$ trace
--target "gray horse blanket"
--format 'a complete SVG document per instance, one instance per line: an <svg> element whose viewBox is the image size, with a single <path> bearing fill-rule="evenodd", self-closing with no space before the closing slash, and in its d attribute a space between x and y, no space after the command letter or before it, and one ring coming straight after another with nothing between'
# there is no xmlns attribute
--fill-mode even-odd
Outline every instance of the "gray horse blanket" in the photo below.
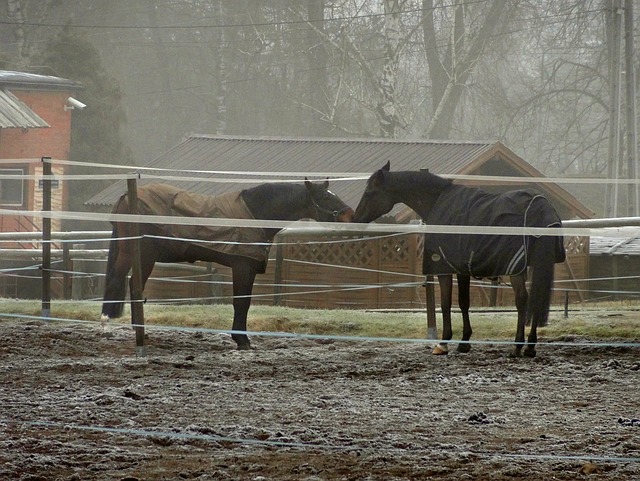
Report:
<svg viewBox="0 0 640 481"><path fill-rule="evenodd" d="M494 194L478 189L453 184L441 194L425 221L427 224L442 225L483 226L540 227L561 227L561 219L549 201L543 195L531 190L519 190L507 192L503 194ZM455 234L443 234L435 233L425 235L423 266L423 274L464 274L479 278L521 274L528 264L529 235ZM562 237L558 236L556 244L555 255L555 262L564 262L565 254Z"/></svg>
<svg viewBox="0 0 640 481"><path fill-rule="evenodd" d="M138 188L138 213L146 215L222 218L254 219L238 191L215 196L197 194L163 184L152 184ZM271 239L264 229L245 227L223 227L198 225L152 224L160 231L162 236L180 239L200 240L206 242L191 242L198 245L221 253L251 258L263 263L263 273L267 263ZM185 243L182 249L186 250L189 245ZM126 193L121 199L126 199Z"/></svg>

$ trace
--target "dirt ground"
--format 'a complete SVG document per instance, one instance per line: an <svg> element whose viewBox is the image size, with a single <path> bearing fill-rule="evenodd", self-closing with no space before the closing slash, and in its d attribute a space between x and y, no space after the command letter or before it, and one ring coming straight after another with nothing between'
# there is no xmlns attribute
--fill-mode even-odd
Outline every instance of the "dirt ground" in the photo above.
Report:
<svg viewBox="0 0 640 481"><path fill-rule="evenodd" d="M470 354L431 355L428 346L418 343L389 343L253 337L254 351L238 352L228 336L208 333L148 330L147 356L136 358L132 329L119 326L104 332L96 325L0 320L0 480L257 480L507 480L640 479L640 348L632 347L540 346L537 359L508 359L506 346L476 345Z"/></svg>

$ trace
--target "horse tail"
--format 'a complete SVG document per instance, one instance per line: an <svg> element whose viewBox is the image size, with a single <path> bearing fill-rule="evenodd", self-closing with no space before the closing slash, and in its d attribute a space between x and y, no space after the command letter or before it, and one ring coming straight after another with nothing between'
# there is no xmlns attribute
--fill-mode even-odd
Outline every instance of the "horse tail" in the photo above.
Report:
<svg viewBox="0 0 640 481"><path fill-rule="evenodd" d="M102 310L102 317L113 318L121 317L124 310L124 301L126 293L126 275L128 271L122 272L122 259L119 259L120 252L120 242L118 232L118 225L114 221L111 239L109 247L105 280L105 287ZM116 213L122 203L122 197L114 209Z"/></svg>
<svg viewBox="0 0 640 481"><path fill-rule="evenodd" d="M554 277L554 267L558 254L558 241L562 247L562 242L561 238L550 236L542 236L538 238L533 238L530 266L532 267L532 278L527 307L527 320L535 322L537 326L543 326L547 324Z"/></svg>

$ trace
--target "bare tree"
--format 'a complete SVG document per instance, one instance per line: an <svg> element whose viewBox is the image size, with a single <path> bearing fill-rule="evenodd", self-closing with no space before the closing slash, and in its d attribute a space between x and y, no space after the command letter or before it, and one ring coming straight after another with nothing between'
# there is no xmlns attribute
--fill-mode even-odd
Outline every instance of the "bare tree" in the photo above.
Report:
<svg viewBox="0 0 640 481"><path fill-rule="evenodd" d="M380 79L380 91L381 97L377 107L380 129L383 137L395 138L398 121L396 95L396 91L401 40L401 24L400 19L401 11L406 2L398 0L384 0L384 33L383 64Z"/></svg>
<svg viewBox="0 0 640 481"><path fill-rule="evenodd" d="M29 68L31 58L35 52L36 37L42 33L38 28L38 24L44 23L49 14L53 0L7 0L5 5L7 22L5 26L11 28L15 48L13 49L16 53L12 57L12 63L15 69L20 70Z"/></svg>
<svg viewBox="0 0 640 481"><path fill-rule="evenodd" d="M431 85L431 102L433 110L431 118L424 132L425 136L431 138L448 138L458 105L469 80L482 57L493 43L504 41L499 34L504 31L511 4L508 0L494 0L489 3L489 8L484 14L461 0L456 1L451 18L447 19L450 26L447 36L451 41L444 41L444 47L439 47L439 37L436 30L436 6L432 0L423 0L422 24L425 54L428 62Z"/></svg>
<svg viewBox="0 0 640 481"><path fill-rule="evenodd" d="M529 20L529 29L525 32L527 44L521 43L529 58L537 59L526 64L528 75L519 76L518 87L510 90L511 109L508 115L509 122L503 134L508 140L520 129L523 142L533 161L545 172L598 175L606 169L607 136L609 117L609 80L605 17L600 0L586 2L552 2L532 3L528 7L526 16Z"/></svg>
<svg viewBox="0 0 640 481"><path fill-rule="evenodd" d="M51 5L51 29L70 21L73 28L85 28L103 56L105 65L120 80L130 125L130 141L138 159L147 160L189 132L295 136L355 136L478 139L499 138L546 173L602 173L605 167L609 102L604 1L450 0L304 0L233 0L171 0L122 3L93 0L63 0L42 2L10 0L3 6L13 19L3 30L13 29L22 21L23 33L18 28L16 44L26 53L34 38L42 38L42 28L30 31L41 16L40 6Z"/></svg>

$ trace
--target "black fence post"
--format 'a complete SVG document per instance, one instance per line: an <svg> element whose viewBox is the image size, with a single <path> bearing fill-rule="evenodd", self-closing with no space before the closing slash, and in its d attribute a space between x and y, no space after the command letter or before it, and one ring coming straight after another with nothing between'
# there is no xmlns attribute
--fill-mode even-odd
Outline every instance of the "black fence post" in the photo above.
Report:
<svg viewBox="0 0 640 481"><path fill-rule="evenodd" d="M280 238L279 235L275 243L276 247L275 252L276 252L275 257L274 285L273 305L278 306L282 305L282 279L283 257L283 245L279 242Z"/></svg>
<svg viewBox="0 0 640 481"><path fill-rule="evenodd" d="M41 315L44 319L51 317L51 220L50 216L51 210L51 178L52 172L51 161L51 157L41 157L43 173L42 186L43 200L42 209L43 213L42 226L42 264L41 268L42 284L42 302Z"/></svg>
<svg viewBox="0 0 640 481"><path fill-rule="evenodd" d="M72 277L73 265L72 261L70 257L70 250L68 242L63 242L63 259L62 263L63 267L63 271L62 275L63 281L63 298L67 300L71 299L73 278Z"/></svg>

